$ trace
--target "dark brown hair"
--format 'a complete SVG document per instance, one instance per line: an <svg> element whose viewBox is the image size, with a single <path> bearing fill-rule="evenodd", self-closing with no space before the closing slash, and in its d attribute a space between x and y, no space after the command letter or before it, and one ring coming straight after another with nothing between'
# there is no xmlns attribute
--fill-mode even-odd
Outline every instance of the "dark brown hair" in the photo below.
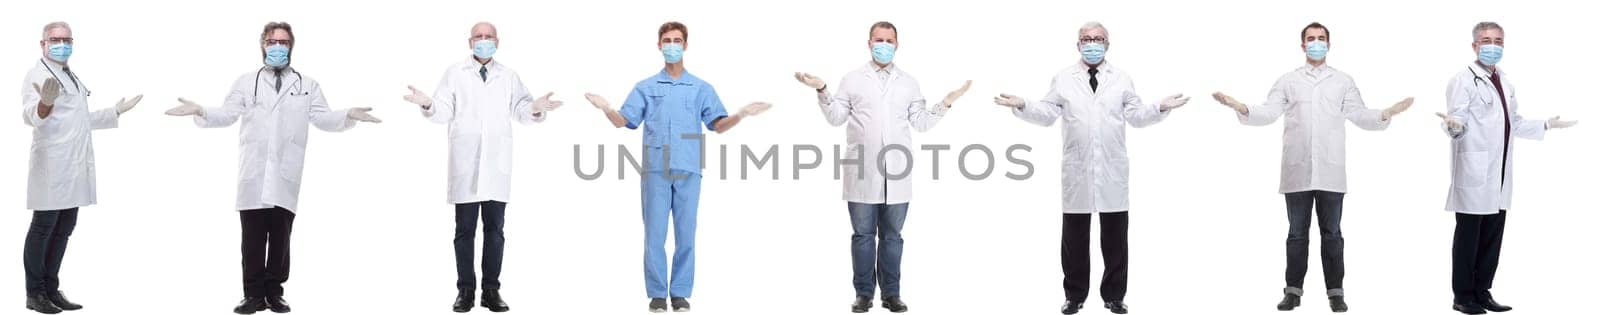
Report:
<svg viewBox="0 0 1600 315"><path fill-rule="evenodd" d="M675 30L680 31L683 35L683 39L687 42L689 33L686 26L682 23L675 21L671 21L663 24L659 27L658 32L658 40L667 32Z"/></svg>

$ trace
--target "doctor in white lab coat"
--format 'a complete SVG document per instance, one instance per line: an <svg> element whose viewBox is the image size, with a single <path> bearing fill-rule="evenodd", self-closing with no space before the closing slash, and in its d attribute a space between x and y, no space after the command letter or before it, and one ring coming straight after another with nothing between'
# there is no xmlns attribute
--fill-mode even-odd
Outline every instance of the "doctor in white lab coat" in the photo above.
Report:
<svg viewBox="0 0 1600 315"><path fill-rule="evenodd" d="M1497 270L1507 212L1511 204L1514 137L1536 140L1542 139L1547 129L1572 127L1577 121L1565 121L1555 117L1548 120L1524 119L1518 112L1517 94L1504 69L1498 66L1504 46L1504 32L1496 22L1481 22L1474 27L1472 47L1479 57L1451 79L1446 96L1447 112L1438 114L1444 121L1444 129L1451 138L1452 178L1445 209L1455 213L1456 226L1453 240L1452 267L1453 309L1468 314L1483 314L1487 311L1501 312L1510 311L1511 307L1497 303L1489 292Z"/></svg>
<svg viewBox="0 0 1600 315"><path fill-rule="evenodd" d="M1328 29L1319 23L1312 23L1301 30L1302 49L1306 52L1306 65L1281 76L1271 90L1265 103L1258 106L1248 106L1220 92L1213 94L1217 101L1234 109L1241 123L1253 126L1270 125L1283 115L1284 125L1281 179L1279 192L1285 195L1290 226L1286 247L1287 257L1285 296L1278 306L1279 310L1290 310L1299 306L1309 254L1309 230L1314 206L1321 237L1321 254L1324 277L1330 308L1337 313L1347 311L1343 287L1344 268L1341 223L1343 198L1346 191L1345 148L1345 120L1363 129L1376 131L1386 129L1391 117L1409 108L1413 99L1407 98L1386 109L1368 109L1352 77L1326 64L1325 58L1331 43Z"/></svg>
<svg viewBox="0 0 1600 315"><path fill-rule="evenodd" d="M480 211L484 226L482 295L482 305L497 313L510 310L498 292L504 242L503 232L506 202L510 202L513 154L512 121L527 125L544 121L550 111L560 106L562 102L550 100L550 93L536 100L531 96L515 71L493 57L499 42L496 27L484 21L473 26L468 42L474 56L448 66L432 98L413 87L405 99L421 107L422 115L435 123L448 124L449 156L447 201L455 206L455 227L454 242L457 272L458 295L452 308L457 312L467 312L473 305L476 282L474 268L474 243Z"/></svg>
<svg viewBox="0 0 1600 315"><path fill-rule="evenodd" d="M1002 94L994 99L996 104L1011 108L1014 115L1026 122L1048 127L1060 119L1063 123L1062 180L1063 216L1061 256L1066 302L1062 308L1063 313L1074 314L1081 310L1089 292L1090 260L1090 222L1094 213L1101 213L1102 254L1106 265L1101 285L1101 296L1106 308L1117 314L1127 313L1127 307L1123 302L1126 294L1128 270L1129 164L1125 140L1125 126L1146 127L1162 121L1171 110L1186 104L1189 98L1178 95L1167 96L1158 104L1145 104L1136 93L1129 73L1107 63L1103 58L1110 45L1109 32L1098 22L1089 22L1078 30L1078 46L1082 58L1080 62L1058 73L1052 80L1048 94L1043 99L1029 100L1014 95Z"/></svg>
<svg viewBox="0 0 1600 315"><path fill-rule="evenodd" d="M970 81L930 108L923 97L917 80L892 62L899 45L896 26L888 22L878 22L870 28L868 45L873 60L843 77L837 90L830 91L823 80L809 74L796 73L797 80L816 90L819 106L828 123L834 126L847 125L846 150L842 167L843 197L847 204L854 229L852 237L853 282L856 294L853 310L865 311L871 304L875 286L881 286L883 305L891 311L901 312L907 309L899 295L900 260L903 246L901 233L911 196L911 154L914 150L911 131L925 132L933 128L970 85Z"/></svg>
<svg viewBox="0 0 1600 315"><path fill-rule="evenodd" d="M137 104L142 96L121 100L114 107L91 111L88 106L89 89L67 65L74 42L70 26L63 22L53 22L45 26L39 43L43 57L34 61L34 67L26 76L21 91L24 123L33 128L28 170L27 207L33 211L23 253L28 309L46 313L80 309L81 305L70 302L59 291L59 272L69 238L75 228L78 208L96 203L96 186L93 144L91 130L117 128L119 116Z"/></svg>
<svg viewBox="0 0 1600 315"><path fill-rule="evenodd" d="M274 22L264 26L261 38L265 67L241 75L235 82L221 107L203 107L192 101L180 98L181 105L168 111L172 116L193 116L194 124L203 128L223 128L240 121L238 192L235 209L239 211L241 222L241 248L245 299L234 309L236 313L247 314L266 309L281 313L290 309L283 297L283 283L289 279L290 235L298 207L298 195L302 181L309 125L331 132L340 132L354 127L357 121L377 123L381 121L367 113L371 108L331 110L318 83L288 65L294 44L292 29L288 23Z"/></svg>

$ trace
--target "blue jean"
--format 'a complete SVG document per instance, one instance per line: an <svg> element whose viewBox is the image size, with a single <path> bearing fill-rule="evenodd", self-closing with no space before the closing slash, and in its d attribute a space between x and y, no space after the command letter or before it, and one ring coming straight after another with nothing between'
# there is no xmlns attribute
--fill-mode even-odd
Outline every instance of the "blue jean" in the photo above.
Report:
<svg viewBox="0 0 1600 315"><path fill-rule="evenodd" d="M647 172L641 181L642 189L642 213L645 231L644 275L648 298L690 297L693 289L696 221L701 182L701 174L673 170L666 177L659 171ZM665 244L668 228L669 216L674 226L674 252L669 283L668 277Z"/></svg>
<svg viewBox="0 0 1600 315"><path fill-rule="evenodd" d="M907 215L909 204L869 204L849 202L848 208L853 228L852 240L853 284L858 297L874 297L874 284L880 286L884 297L894 297L899 296L900 267L904 241L900 235Z"/></svg>
<svg viewBox="0 0 1600 315"><path fill-rule="evenodd" d="M1325 285L1331 295L1342 295L1344 273L1344 240L1342 236L1341 225L1343 193L1316 190L1296 192L1285 194L1288 217L1290 224L1286 246L1287 257L1286 284L1288 288L1303 289L1304 279L1308 271L1310 234L1309 230L1312 222L1313 207L1320 235L1321 255Z"/></svg>

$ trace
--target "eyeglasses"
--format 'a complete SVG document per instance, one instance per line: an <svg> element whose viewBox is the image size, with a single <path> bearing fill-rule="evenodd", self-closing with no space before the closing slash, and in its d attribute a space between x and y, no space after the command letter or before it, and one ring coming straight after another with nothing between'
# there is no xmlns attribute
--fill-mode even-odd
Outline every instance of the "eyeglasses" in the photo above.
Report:
<svg viewBox="0 0 1600 315"><path fill-rule="evenodd" d="M1504 45L1504 38L1490 38L1486 37L1478 40L1477 43L1481 45Z"/></svg>
<svg viewBox="0 0 1600 315"><path fill-rule="evenodd" d="M267 40L263 40L263 43L269 46L278 45L290 46L294 42L291 40L265 39Z"/></svg>
<svg viewBox="0 0 1600 315"><path fill-rule="evenodd" d="M1087 36L1079 38L1079 42L1087 44L1092 43L1105 44L1108 39L1102 36L1090 37Z"/></svg>
<svg viewBox="0 0 1600 315"><path fill-rule="evenodd" d="M48 44L59 44L57 43L72 44L74 39L70 37L51 37L45 39L44 42Z"/></svg>

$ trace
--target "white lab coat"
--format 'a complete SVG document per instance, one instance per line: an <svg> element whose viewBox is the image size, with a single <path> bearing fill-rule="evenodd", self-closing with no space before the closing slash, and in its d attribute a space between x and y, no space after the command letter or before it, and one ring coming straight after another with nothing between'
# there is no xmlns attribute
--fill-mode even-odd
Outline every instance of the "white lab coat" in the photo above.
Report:
<svg viewBox="0 0 1600 315"><path fill-rule="evenodd" d="M1510 136L1536 140L1542 139L1546 130L1546 121L1524 119L1518 112L1517 95L1503 68L1497 69L1505 96L1506 108L1502 108L1500 95L1490 79L1490 72L1475 63L1454 77L1449 84L1446 98L1448 115L1463 123L1462 133L1452 135L1452 179L1445 210L1460 213L1484 215L1495 214L1500 210L1510 208L1513 184L1512 177L1513 165L1511 158L1515 151L1514 141L1507 137L1506 124L1511 124Z"/></svg>
<svg viewBox="0 0 1600 315"><path fill-rule="evenodd" d="M497 60L488 63L487 82L478 73L482 65L471 57L447 68L433 96L433 105L422 113L433 123L448 124L449 156L447 202L454 204L488 201L510 202L511 193L510 184L512 176L513 148L511 122L515 121L525 125L543 121L548 113L536 115L532 112L532 98L516 72Z"/></svg>
<svg viewBox="0 0 1600 315"><path fill-rule="evenodd" d="M924 132L934 127L950 107L942 103L927 109L917 80L893 64L882 70L870 63L848 74L841 80L835 94L825 91L818 94L819 105L827 121L833 126L848 125L845 152L838 157L843 160L860 159L859 163L842 166L843 199L850 202L873 204L897 204L910 202L913 170L908 169L910 156L920 149L912 145L911 129ZM883 158L882 168L895 175L906 174L902 179L890 180L880 168L878 155L893 144L904 148L888 152Z"/></svg>
<svg viewBox="0 0 1600 315"><path fill-rule="evenodd" d="M56 63L41 59L27 75L22 88L23 118L25 123L34 128L29 158L27 207L34 211L61 210L96 204L96 185L94 155L91 130L116 128L119 116L114 107L90 111L87 104L88 89L73 75L68 74ZM33 85L42 85L48 78L57 78L63 90L55 100L51 115L41 119L36 112L41 97Z"/></svg>
<svg viewBox="0 0 1600 315"><path fill-rule="evenodd" d="M1239 121L1245 125L1264 126L1273 123L1280 116L1285 116L1283 142L1280 193L1318 190L1343 193L1347 192L1346 181L1345 120L1349 121L1362 129L1375 131L1387 129L1389 122L1381 118L1381 109L1367 109L1352 77L1330 66L1314 67L1307 65L1281 76L1275 83L1264 104L1250 107L1247 115L1239 115Z"/></svg>
<svg viewBox="0 0 1600 315"><path fill-rule="evenodd" d="M1063 121L1062 182L1063 213L1086 214L1100 212L1123 212L1129 210L1129 160L1126 149L1125 126L1145 127L1162 121L1168 114L1160 111L1160 104L1145 104L1135 92L1131 78L1126 72L1105 63L1098 66L1098 89L1090 90L1088 66L1080 63L1061 71L1052 80L1048 94L1040 100L1029 100L1022 109L1012 109L1015 116L1025 121L1047 127L1053 124L1058 118Z"/></svg>
<svg viewBox="0 0 1600 315"><path fill-rule="evenodd" d="M283 87L275 92L274 85L276 80L273 70L264 68L241 75L234 83L228 96L220 107L205 107L202 115L194 117L195 125L204 128L216 128L227 127L242 119L239 131L239 169L235 210L249 210L279 207L298 213L298 193L301 187L309 125L314 125L327 132L339 132L353 128L357 122L348 118L348 110L331 110L318 83L290 68L283 70Z"/></svg>

